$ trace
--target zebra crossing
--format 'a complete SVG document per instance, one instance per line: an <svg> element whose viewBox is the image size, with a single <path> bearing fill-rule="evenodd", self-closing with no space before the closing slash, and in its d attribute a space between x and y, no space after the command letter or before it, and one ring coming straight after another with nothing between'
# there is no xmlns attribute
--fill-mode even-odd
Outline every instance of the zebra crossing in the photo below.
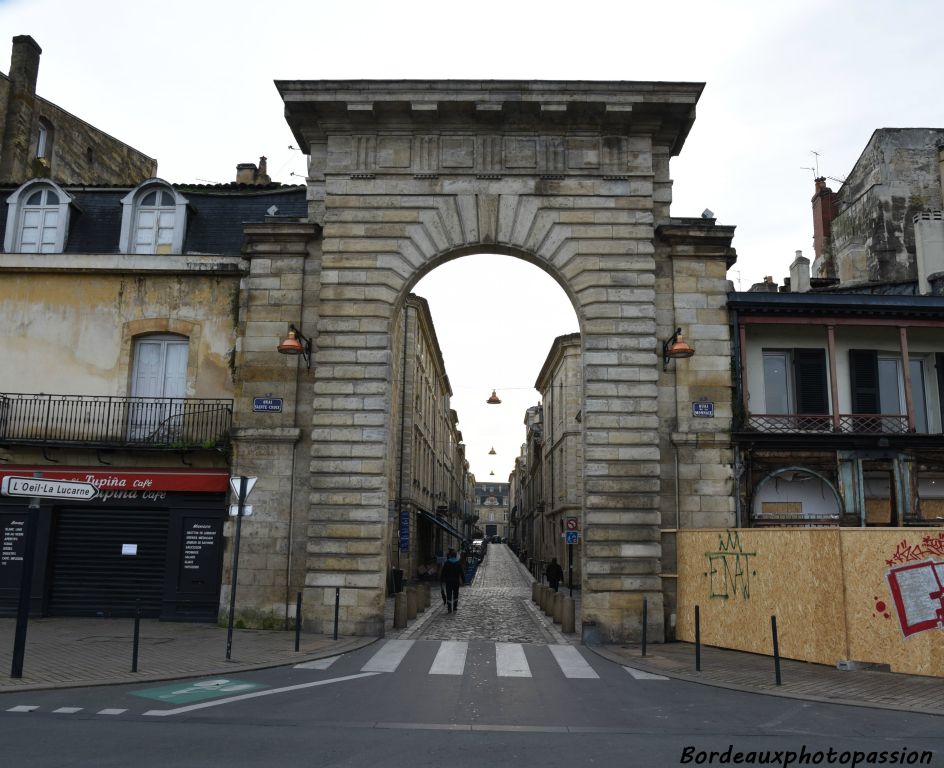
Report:
<svg viewBox="0 0 944 768"><path fill-rule="evenodd" d="M329 673L331 678L293 684L282 688L268 689L263 685L259 691L235 696L228 700L203 702L170 710L147 711L143 715L163 715L174 714L256 696L262 696L384 674L403 672L406 667L409 674L426 674L432 679L458 678L475 670L478 675L493 672L496 678L516 678L526 682L539 677L562 677L571 680L600 680L601 676L578 647L570 645L553 645L451 640L437 641L401 639L390 639L380 643L372 653L357 652L296 664L293 669ZM26 714L42 710L57 715L133 716L141 714L137 709L61 706L61 701L50 707L29 703L0 708L0 712ZM663 676L624 666L623 670L634 680L647 682L669 679ZM134 695L147 695L137 691Z"/></svg>
<svg viewBox="0 0 944 768"><path fill-rule="evenodd" d="M423 669L429 676L462 676L468 670L470 657L474 654L489 667L493 664L495 676L502 678L531 678L535 677L534 662L545 672L549 667L567 679L595 680L601 677L577 647L569 645L531 645L529 652L525 652L526 644L505 642L475 643L475 648L470 648L470 641L445 640L441 641L417 641L409 639L386 640L359 668L361 672L395 673L409 654L422 646L437 646L431 664ZM298 664L296 668L325 670L342 657L334 657L315 663ZM545 665L542 654L549 656L553 664ZM666 679L658 676L637 679ZM429 654L428 649L423 655L424 660Z"/></svg>

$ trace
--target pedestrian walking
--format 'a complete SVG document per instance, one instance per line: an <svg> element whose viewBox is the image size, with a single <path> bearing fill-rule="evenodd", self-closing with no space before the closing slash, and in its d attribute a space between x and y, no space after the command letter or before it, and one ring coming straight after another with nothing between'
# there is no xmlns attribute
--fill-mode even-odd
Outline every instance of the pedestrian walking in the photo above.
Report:
<svg viewBox="0 0 944 768"><path fill-rule="evenodd" d="M545 575L550 586L557 593L560 582L563 580L563 571L556 558L552 558L551 562L546 567Z"/></svg>
<svg viewBox="0 0 944 768"><path fill-rule="evenodd" d="M440 581L445 587L447 612L450 613L457 611L458 603L458 596L460 584L464 584L464 574L462 570L459 558L455 550L450 549L447 555L447 558L440 571Z"/></svg>

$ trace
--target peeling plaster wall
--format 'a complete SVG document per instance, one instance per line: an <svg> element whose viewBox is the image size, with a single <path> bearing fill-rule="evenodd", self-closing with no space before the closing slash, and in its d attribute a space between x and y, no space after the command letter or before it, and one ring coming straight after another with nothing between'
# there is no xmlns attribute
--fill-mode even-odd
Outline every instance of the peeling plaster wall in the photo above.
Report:
<svg viewBox="0 0 944 768"><path fill-rule="evenodd" d="M122 396L130 394L130 339L143 332L177 332L191 337L187 396L212 398L233 397L234 387L230 366L230 354L234 344L235 319L229 309L238 290L239 274L230 277L162 274L152 275L24 272L4 275L0 282L0 315L7 320L0 334L0 345L8 359L31 361L29 366L0 366L0 392Z"/></svg>

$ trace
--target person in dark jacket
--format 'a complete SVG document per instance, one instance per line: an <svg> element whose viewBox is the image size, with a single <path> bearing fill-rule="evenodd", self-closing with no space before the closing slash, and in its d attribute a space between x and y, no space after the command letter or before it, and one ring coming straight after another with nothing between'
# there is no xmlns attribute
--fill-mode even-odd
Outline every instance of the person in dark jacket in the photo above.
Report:
<svg viewBox="0 0 944 768"><path fill-rule="evenodd" d="M460 560L455 550L450 549L447 555L447 558L440 571L440 582L445 585L447 612L450 613L457 611L458 601L458 594L460 585L464 583L464 574L461 567Z"/></svg>
<svg viewBox="0 0 944 768"><path fill-rule="evenodd" d="M563 572L562 567L558 563L556 558L552 558L551 562L547 565L545 573L548 583L553 590L557 593L560 582L563 580Z"/></svg>

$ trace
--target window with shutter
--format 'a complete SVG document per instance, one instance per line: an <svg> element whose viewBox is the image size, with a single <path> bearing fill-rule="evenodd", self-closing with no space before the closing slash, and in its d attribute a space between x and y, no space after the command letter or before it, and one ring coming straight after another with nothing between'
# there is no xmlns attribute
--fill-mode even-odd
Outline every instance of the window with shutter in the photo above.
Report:
<svg viewBox="0 0 944 768"><path fill-rule="evenodd" d="M852 411L857 414L875 414L880 413L878 360L877 352L873 350L850 350L850 372L852 395Z"/></svg>
<svg viewBox="0 0 944 768"><path fill-rule="evenodd" d="M824 349L798 349L794 349L794 371L796 406L798 414L808 414L825 415L829 413L829 398L826 365L826 353Z"/></svg>

